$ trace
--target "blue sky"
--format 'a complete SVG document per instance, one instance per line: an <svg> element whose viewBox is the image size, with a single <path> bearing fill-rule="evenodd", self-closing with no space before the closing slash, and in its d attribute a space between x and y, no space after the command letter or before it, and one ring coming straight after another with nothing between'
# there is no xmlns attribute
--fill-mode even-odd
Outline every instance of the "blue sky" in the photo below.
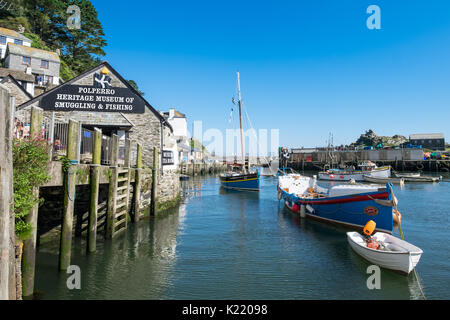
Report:
<svg viewBox="0 0 450 320"><path fill-rule="evenodd" d="M92 0L102 22L108 43L106 59L126 78L136 80L149 102L157 109L175 108L188 116L189 125L195 120L203 120L203 129L216 128L223 130L234 127L228 123L231 105L231 97L236 94L236 70L240 71L243 100L255 128L280 129L280 144L291 147L325 145L329 132L333 132L335 145L354 142L365 129L373 129L378 135L442 132L450 138L450 1L401 1L359 1L355 0L323 1L128 1ZM366 27L367 7L376 3L381 9L381 30L370 30Z"/></svg>

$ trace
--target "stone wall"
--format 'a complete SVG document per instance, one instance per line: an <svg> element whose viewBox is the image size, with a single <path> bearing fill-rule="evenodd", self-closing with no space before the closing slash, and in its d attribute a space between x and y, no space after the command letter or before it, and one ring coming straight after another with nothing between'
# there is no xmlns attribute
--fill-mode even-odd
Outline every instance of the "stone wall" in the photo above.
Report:
<svg viewBox="0 0 450 320"><path fill-rule="evenodd" d="M160 174L158 182L158 206L162 209L166 209L166 207L170 207L178 203L181 187L180 181L179 174L177 170L164 170L162 174Z"/></svg>

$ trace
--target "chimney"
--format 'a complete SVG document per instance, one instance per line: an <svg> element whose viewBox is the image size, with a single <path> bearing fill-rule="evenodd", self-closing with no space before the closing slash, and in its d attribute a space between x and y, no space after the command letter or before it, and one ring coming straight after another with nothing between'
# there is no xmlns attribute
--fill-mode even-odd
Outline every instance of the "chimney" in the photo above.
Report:
<svg viewBox="0 0 450 320"><path fill-rule="evenodd" d="M174 108L170 108L169 111L169 119L171 119L175 116L175 112Z"/></svg>
<svg viewBox="0 0 450 320"><path fill-rule="evenodd" d="M25 73L31 75L32 73L32 68L29 66L27 66L25 70Z"/></svg>

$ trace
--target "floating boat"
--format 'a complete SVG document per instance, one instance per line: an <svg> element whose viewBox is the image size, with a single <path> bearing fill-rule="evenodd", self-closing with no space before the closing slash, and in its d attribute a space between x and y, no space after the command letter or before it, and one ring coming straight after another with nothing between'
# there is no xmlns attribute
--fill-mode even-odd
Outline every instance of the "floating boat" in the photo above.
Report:
<svg viewBox="0 0 450 320"><path fill-rule="evenodd" d="M381 267L395 271L402 274L407 275L415 268L419 261L423 252L421 249L405 241L388 234L379 231L372 236L367 237L362 235L357 232L347 232L347 238L349 243L353 250L362 257L372 263Z"/></svg>
<svg viewBox="0 0 450 320"><path fill-rule="evenodd" d="M229 173L225 173L220 176L220 180L222 187L227 189L242 190L255 191L259 191L259 172L247 173L243 173L231 172Z"/></svg>
<svg viewBox="0 0 450 320"><path fill-rule="evenodd" d="M237 84L239 100L238 101L239 110L240 126L241 146L242 164L239 166L233 166L232 171L220 175L220 181L223 188L236 190L251 191L259 191L259 172L250 172L250 168L248 171L245 165L244 140L242 122L242 104L240 88L240 83L239 72L237 72ZM239 167L239 171L235 169Z"/></svg>
<svg viewBox="0 0 450 320"><path fill-rule="evenodd" d="M394 172L394 176L398 178L406 178L415 177L419 177L422 175L419 173L400 173Z"/></svg>
<svg viewBox="0 0 450 320"><path fill-rule="evenodd" d="M372 162L368 161L359 165L360 170L353 170L349 168L343 169L330 169L326 171L321 172L317 173L320 180L338 181L348 181L352 179L356 181L364 181L364 175L380 178L387 178L391 176L391 167L389 166L378 167Z"/></svg>
<svg viewBox="0 0 450 320"><path fill-rule="evenodd" d="M363 175L363 177L364 181L372 183L384 184L388 183L397 184L403 185L405 183L405 179L403 178L384 178L374 177L367 175Z"/></svg>
<svg viewBox="0 0 450 320"><path fill-rule="evenodd" d="M294 212L299 212L300 216L334 224L342 225L349 228L361 230L369 220L374 220L377 224L377 231L382 231L388 233L392 233L393 227L393 203L390 185L382 186L376 185L350 184L334 186L328 189L318 186L315 178L306 177L298 174L287 174L282 176L278 177L278 199L283 200L286 206Z"/></svg>
<svg viewBox="0 0 450 320"><path fill-rule="evenodd" d="M364 181L374 183L385 183L390 182L394 184L396 183L400 183L400 185L403 179L403 183L418 182L440 182L440 177L416 176L397 178L383 178L375 177L367 175L363 175Z"/></svg>
<svg viewBox="0 0 450 320"><path fill-rule="evenodd" d="M182 174L180 174L180 180L182 181L186 181L190 179L190 176Z"/></svg>

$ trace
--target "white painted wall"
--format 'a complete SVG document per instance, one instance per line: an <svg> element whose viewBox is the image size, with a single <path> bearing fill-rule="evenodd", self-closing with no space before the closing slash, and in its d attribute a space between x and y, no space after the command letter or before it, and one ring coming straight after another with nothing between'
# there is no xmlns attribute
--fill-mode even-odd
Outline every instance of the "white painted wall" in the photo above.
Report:
<svg viewBox="0 0 450 320"><path fill-rule="evenodd" d="M6 52L6 50L8 43L14 43L15 38L8 36L6 36L6 43L4 44L0 43L1 55L1 59L4 59ZM30 42L23 40L23 45L29 47L31 47L31 40Z"/></svg>

